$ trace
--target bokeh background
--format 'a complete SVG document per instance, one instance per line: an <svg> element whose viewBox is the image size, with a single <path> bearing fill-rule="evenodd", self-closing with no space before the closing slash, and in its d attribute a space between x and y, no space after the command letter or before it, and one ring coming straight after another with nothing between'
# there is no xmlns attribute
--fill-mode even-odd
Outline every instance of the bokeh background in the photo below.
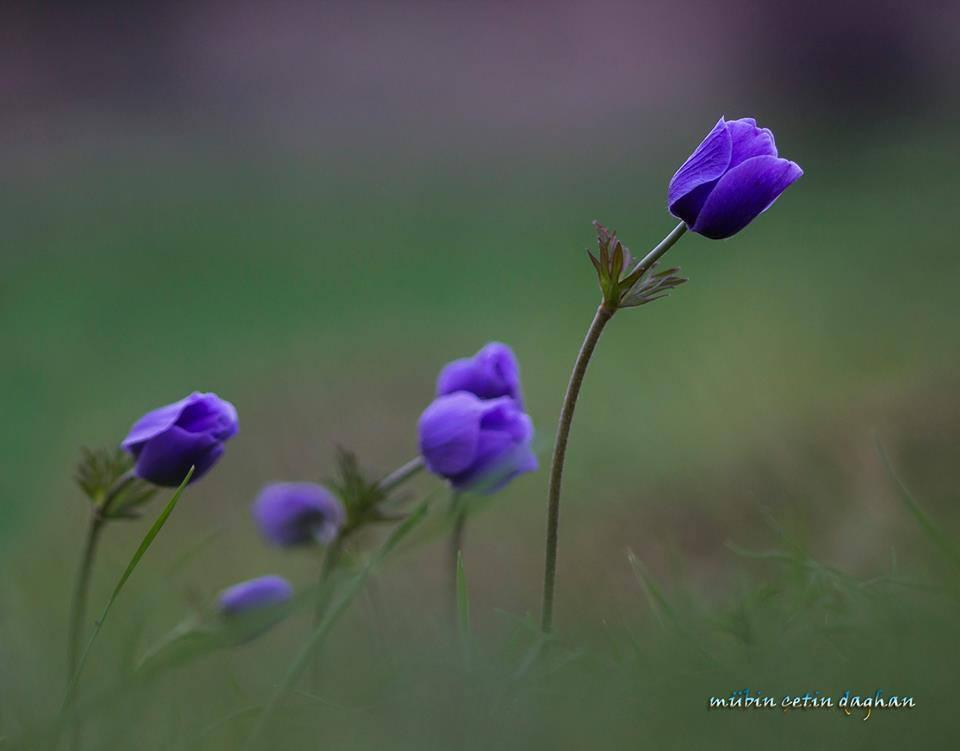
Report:
<svg viewBox="0 0 960 751"><path fill-rule="evenodd" d="M721 608L769 580L776 562L743 560L726 543L771 550L787 539L820 560L863 578L903 567L929 583L930 545L900 501L875 447L883 444L901 477L949 536L960 530L956 468L960 453L957 214L960 8L952 2L718 3L273 3L204 1L136 7L110 2L6 6L0 13L0 352L0 583L0 734L8 744L49 718L59 702L68 598L88 509L70 477L82 446L115 445L138 414L197 389L215 391L238 405L242 429L215 472L188 492L106 629L90 682L109 687L111 664L171 628L188 608L241 578L275 571L305 586L316 578L316 556L282 554L261 544L247 512L253 495L268 480L328 478L338 444L354 449L372 472L385 472L416 454L415 425L441 365L499 339L516 349L545 464L563 388L599 294L584 252L593 242L591 219L613 226L636 253L649 248L674 226L663 205L669 176L720 116L756 116L806 174L771 211L728 242L688 236L670 254L691 281L666 300L616 317L589 372L570 444L562 521L558 619L568 644L602 644L618 628L647 644L655 616L626 558L631 548L661 583L703 609ZM437 706L452 679L426 653L449 633L444 544L435 539L401 555L377 578L381 612L359 605L335 637L333 684L289 731L346 748L486 746L494 715L465 724ZM585 707L562 741L623 748L653 738L671 748L688 722L741 742L840 731L835 715L757 720L706 714L706 696L743 687L683 669L689 650L669 642L659 673L624 666L556 679L558 685L629 685L645 698L598 715ZM90 728L92 747L173 748L232 709L267 695L304 636L307 621L293 620L255 644L174 675L143 722L113 738L108 720ZM540 607L546 468L513 483L468 529L466 564L475 630L496 643L510 620ZM950 698L934 689L957 671L955 651L915 654L891 645L846 667L811 647L834 638L820 635L794 649L777 670L779 621L751 627L770 660L744 655L741 676L838 669L837 679L870 694L878 686L923 697L915 713L885 715L847 738L848 747L913 738L919 727L949 729ZM143 522L108 529L92 592L96 611L146 527ZM396 692L370 710L375 649L421 655L390 675ZM560 746L548 730L572 713L551 705L511 738L521 747ZM669 721L649 722L666 673L677 677ZM938 600L908 644L924 644L949 611ZM425 708L417 722L395 708L416 700ZM920 613L906 600L887 603L891 612ZM437 484L425 476L413 487L429 493ZM236 743L213 732L201 744Z"/></svg>

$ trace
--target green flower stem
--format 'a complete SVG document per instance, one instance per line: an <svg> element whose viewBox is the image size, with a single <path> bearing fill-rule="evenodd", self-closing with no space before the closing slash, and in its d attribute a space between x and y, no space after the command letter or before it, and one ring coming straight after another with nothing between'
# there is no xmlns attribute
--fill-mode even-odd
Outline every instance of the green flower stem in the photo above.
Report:
<svg viewBox="0 0 960 751"><path fill-rule="evenodd" d="M545 634L552 631L557 558L561 483L567 445L574 412L588 364L603 330L618 308L613 304L604 301L598 308L578 354L568 385L561 409L548 486L548 511L541 628ZM681 222L652 250L632 269L630 273L648 271L687 231L687 226Z"/></svg>
<svg viewBox="0 0 960 751"><path fill-rule="evenodd" d="M686 232L688 227L684 222L680 222L657 246L653 249L632 269L630 273L634 273L638 271L642 273L646 271L664 255Z"/></svg>
<svg viewBox="0 0 960 751"><path fill-rule="evenodd" d="M567 443L576 404L589 361L604 328L616 310L601 304L598 308L577 357L567 389L560 414L558 430L553 453L548 493L548 511L545 566L541 626L543 633L549 633L552 629L553 610L559 526L559 510L561 482Z"/></svg>
<svg viewBox="0 0 960 751"><path fill-rule="evenodd" d="M422 456L417 456L381 479L378 484L380 489L385 493L394 489L421 471L425 466Z"/></svg>
<svg viewBox="0 0 960 751"><path fill-rule="evenodd" d="M100 537L107 520L107 516L114 501L119 495L134 479L132 472L127 472L119 478L107 494L102 502L93 507L81 561L78 571L71 608L68 636L67 681L71 680L76 672L80 651L80 645L85 623L87 602L93 566Z"/></svg>
<svg viewBox="0 0 960 751"><path fill-rule="evenodd" d="M449 553L451 557L448 564L451 580L450 590L453 606L453 611L454 622L456 622L458 611L457 597L458 593L457 583L458 567L463 548L467 513L459 493L455 489L451 491L450 512L453 517L453 524L451 532Z"/></svg>
<svg viewBox="0 0 960 751"><path fill-rule="evenodd" d="M329 580L332 574L342 559L344 541L345 537L338 535L330 544L324 557L320 575L320 585L316 607L314 613L314 628L318 628L322 622L327 611L332 593L329 589ZM395 489L424 469L425 465L423 457L417 456L383 477L378 483L380 490L385 494ZM315 664L314 682L318 681L319 667Z"/></svg>

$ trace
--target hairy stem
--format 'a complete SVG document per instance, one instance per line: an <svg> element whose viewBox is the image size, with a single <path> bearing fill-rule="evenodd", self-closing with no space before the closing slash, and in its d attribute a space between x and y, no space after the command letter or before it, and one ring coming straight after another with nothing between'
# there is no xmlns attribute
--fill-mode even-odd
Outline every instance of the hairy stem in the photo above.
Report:
<svg viewBox="0 0 960 751"><path fill-rule="evenodd" d="M541 626L543 632L548 633L552 628L554 595L558 541L560 491L566 448L575 408L586 370L601 333L615 311L601 304L598 308L577 357L568 385L561 410L552 461L548 493L548 512Z"/></svg>
<svg viewBox="0 0 960 751"><path fill-rule="evenodd" d="M588 364L604 327L616 311L615 304L602 303L598 308L577 357L568 385L561 410L549 481L548 496L548 512L541 628L544 633L552 631L557 558L561 483L568 438L577 401ZM631 270L630 275L637 273L641 275L652 267L687 231L687 225L681 222Z"/></svg>

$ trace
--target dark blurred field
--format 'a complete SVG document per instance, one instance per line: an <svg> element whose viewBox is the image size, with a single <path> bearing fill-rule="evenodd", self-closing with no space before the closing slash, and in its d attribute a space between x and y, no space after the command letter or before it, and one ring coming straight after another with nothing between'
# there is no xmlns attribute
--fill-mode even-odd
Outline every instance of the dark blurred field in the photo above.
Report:
<svg viewBox="0 0 960 751"><path fill-rule="evenodd" d="M726 15L708 4L568 7L334 5L313 11L206 3L135 15L106 2L90 10L4 11L0 282L0 415L0 748L31 748L31 734L51 721L61 697L68 597L87 509L70 477L81 446L115 445L138 414L197 389L214 390L238 405L242 430L213 474L191 489L131 582L90 660L88 748L238 748L252 713L267 697L306 634L310 618L297 616L260 641L169 673L146 694L112 695L128 660L228 583L269 571L312 586L319 558L266 549L249 520L248 503L265 481L328 478L336 445L351 447L372 470L385 472L416 454L416 423L441 365L497 338L515 347L546 466L563 387L598 296L584 249L593 243L591 219L613 226L636 253L653 245L673 226L663 204L668 178L720 115L755 115L806 173L767 216L725 243L689 236L670 254L691 281L666 300L615 318L592 363L570 444L562 519L558 618L562 648L524 684L513 677L526 633L516 620L539 609L547 469L516 481L470 524L465 561L479 657L465 675L450 631L445 546L437 538L395 555L328 641L322 684L289 707L276 747L402 748L767 747L952 747L957 579L903 503L876 450L883 444L901 478L951 541L960 529L956 473L960 444L956 188L956 7L838 4L827 13L738 4ZM915 695L919 708L858 721L835 714L709 714L706 698L750 685L773 692L877 690ZM143 522L109 528L93 585L96 612L146 528ZM649 569L669 605L651 603L626 556L629 547ZM734 554L728 542L756 551L790 550L787 562Z"/></svg>

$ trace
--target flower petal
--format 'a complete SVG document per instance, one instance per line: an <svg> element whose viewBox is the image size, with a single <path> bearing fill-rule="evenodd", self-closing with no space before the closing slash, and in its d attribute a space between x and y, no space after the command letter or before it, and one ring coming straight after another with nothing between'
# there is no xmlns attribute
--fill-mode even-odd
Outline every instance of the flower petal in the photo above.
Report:
<svg viewBox="0 0 960 751"><path fill-rule="evenodd" d="M709 192L712 183L721 177L728 168L732 152L732 139L726 123L722 117L713 129L672 177L668 190L668 206L670 213L688 224L693 224Z"/></svg>
<svg viewBox="0 0 960 751"><path fill-rule="evenodd" d="M420 451L429 470L437 475L450 476L466 470L475 459L480 431L480 420L484 411L482 401L472 393L460 391L452 394L439 397L424 411L419 421Z"/></svg>
<svg viewBox="0 0 960 751"><path fill-rule="evenodd" d="M122 448L136 456L142 447L143 443L165 431L174 425L188 406L196 402L202 395L198 392L194 392L180 401L152 410L136 421L121 444Z"/></svg>
<svg viewBox="0 0 960 751"><path fill-rule="evenodd" d="M728 170L755 156L778 156L776 145L772 132L768 129L757 127L755 119L751 118L742 118L737 120L728 121L727 124L731 137L732 146L731 157Z"/></svg>
<svg viewBox="0 0 960 751"><path fill-rule="evenodd" d="M197 433L209 433L219 440L224 441L236 434L238 430L238 418L236 409L233 404L220 398L215 393L195 393L189 397L193 400L186 405L176 422L177 426L189 431Z"/></svg>
<svg viewBox="0 0 960 751"><path fill-rule="evenodd" d="M203 433L192 433L175 426L166 431L154 436L141 446L135 467L135 472L138 477L160 486L176 487L182 482L191 466L196 466L191 483L204 475L216 462L224 452L223 444L210 435Z"/></svg>
<svg viewBox="0 0 960 751"><path fill-rule="evenodd" d="M282 577L274 575L268 575L236 584L222 591L218 597L218 603L220 612L226 615L235 615L249 610L277 605L290 600L293 594L292 586Z"/></svg>
<svg viewBox="0 0 960 751"><path fill-rule="evenodd" d="M704 204L692 230L711 239L722 239L736 234L773 203L785 189L802 176L803 172L799 166L791 161L771 156L758 156L749 159L729 171L718 183Z"/></svg>
<svg viewBox="0 0 960 751"><path fill-rule="evenodd" d="M486 345L473 357L456 360L445 366L438 375L436 392L438 396L449 394L458 391L468 391L483 399L490 399L505 396L510 396L522 404L522 397L517 359L509 346L498 342L491 342Z"/></svg>

